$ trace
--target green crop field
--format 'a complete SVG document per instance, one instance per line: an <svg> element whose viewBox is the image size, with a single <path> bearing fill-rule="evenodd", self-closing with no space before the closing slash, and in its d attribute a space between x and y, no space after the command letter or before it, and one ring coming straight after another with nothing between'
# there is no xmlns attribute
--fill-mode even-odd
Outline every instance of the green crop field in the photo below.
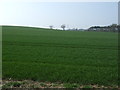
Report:
<svg viewBox="0 0 120 90"><path fill-rule="evenodd" d="M2 29L3 40L2 57L2 67L3 71L2 74L3 79L7 79L10 78L14 80L32 80L45 82L46 81L51 82L72 83L77 83L83 85L90 85L88 84L103 85L108 86L117 85L118 81L118 66L117 62L118 56L118 35L117 33L107 32L98 32L68 31L52 30L48 29L36 28L29 27L7 26L3 26Z"/></svg>

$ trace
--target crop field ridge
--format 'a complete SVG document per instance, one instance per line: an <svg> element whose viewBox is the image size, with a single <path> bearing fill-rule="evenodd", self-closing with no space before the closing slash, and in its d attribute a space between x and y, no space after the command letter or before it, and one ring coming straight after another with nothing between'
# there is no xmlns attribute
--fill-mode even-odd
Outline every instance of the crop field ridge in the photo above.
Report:
<svg viewBox="0 0 120 90"><path fill-rule="evenodd" d="M118 47L114 46L104 46L92 45L88 45L84 46L86 45L79 46L81 45L76 45L72 44L74 45L69 44L65 44L51 43L39 43L25 42L14 42L4 41L4 44L14 45L25 46L40 46L53 47L61 47L65 48L63 47L68 48L86 48L90 49L88 48L99 49L107 49L118 50Z"/></svg>

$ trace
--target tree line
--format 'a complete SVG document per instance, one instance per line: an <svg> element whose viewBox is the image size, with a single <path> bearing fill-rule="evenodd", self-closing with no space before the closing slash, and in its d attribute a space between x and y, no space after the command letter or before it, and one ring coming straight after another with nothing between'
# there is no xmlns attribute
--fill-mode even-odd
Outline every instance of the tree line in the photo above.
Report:
<svg viewBox="0 0 120 90"><path fill-rule="evenodd" d="M97 31L100 32L98 31L107 32L120 32L120 25L114 24L107 26L93 26L86 30L87 31Z"/></svg>
<svg viewBox="0 0 120 90"><path fill-rule="evenodd" d="M85 30L83 28L82 30L87 31L91 31L104 32L120 32L120 25L116 24L111 24L113 25L105 26L93 26ZM64 24L62 24L61 27L64 31L66 27L66 25ZM53 25L48 26L51 28L49 29L53 29ZM82 29L67 29L70 30L80 30Z"/></svg>

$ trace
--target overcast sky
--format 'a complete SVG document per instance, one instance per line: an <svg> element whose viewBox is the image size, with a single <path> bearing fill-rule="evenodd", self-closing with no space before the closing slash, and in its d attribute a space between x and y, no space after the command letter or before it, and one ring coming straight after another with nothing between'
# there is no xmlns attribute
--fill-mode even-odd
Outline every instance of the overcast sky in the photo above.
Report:
<svg viewBox="0 0 120 90"><path fill-rule="evenodd" d="M68 28L83 28L85 29L95 25L109 25L115 23L117 24L118 22L118 3L116 2L7 2L9 3L4 3L0 5L1 10L0 19L1 17L0 25L17 25L30 26L45 27L45 28L50 26L48 25L52 25L56 28L60 28L61 24L65 24L67 27Z"/></svg>

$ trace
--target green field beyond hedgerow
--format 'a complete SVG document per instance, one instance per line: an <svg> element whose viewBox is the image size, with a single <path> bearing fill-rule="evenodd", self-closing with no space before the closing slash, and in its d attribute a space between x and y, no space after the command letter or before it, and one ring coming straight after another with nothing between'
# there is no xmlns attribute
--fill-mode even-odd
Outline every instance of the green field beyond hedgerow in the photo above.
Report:
<svg viewBox="0 0 120 90"><path fill-rule="evenodd" d="M25 27L11 26L3 26L2 29L3 29L2 34L3 32L3 60L2 64L3 74L3 79L7 79L10 78L14 80L35 80L44 82L45 81L51 82L72 83L78 83L82 85L92 84L99 85L117 85L118 81L117 82L118 76L118 67L117 62L118 54L117 56L118 48L118 35L117 33L107 32L94 32L72 31L66 31L54 30L38 28Z"/></svg>

